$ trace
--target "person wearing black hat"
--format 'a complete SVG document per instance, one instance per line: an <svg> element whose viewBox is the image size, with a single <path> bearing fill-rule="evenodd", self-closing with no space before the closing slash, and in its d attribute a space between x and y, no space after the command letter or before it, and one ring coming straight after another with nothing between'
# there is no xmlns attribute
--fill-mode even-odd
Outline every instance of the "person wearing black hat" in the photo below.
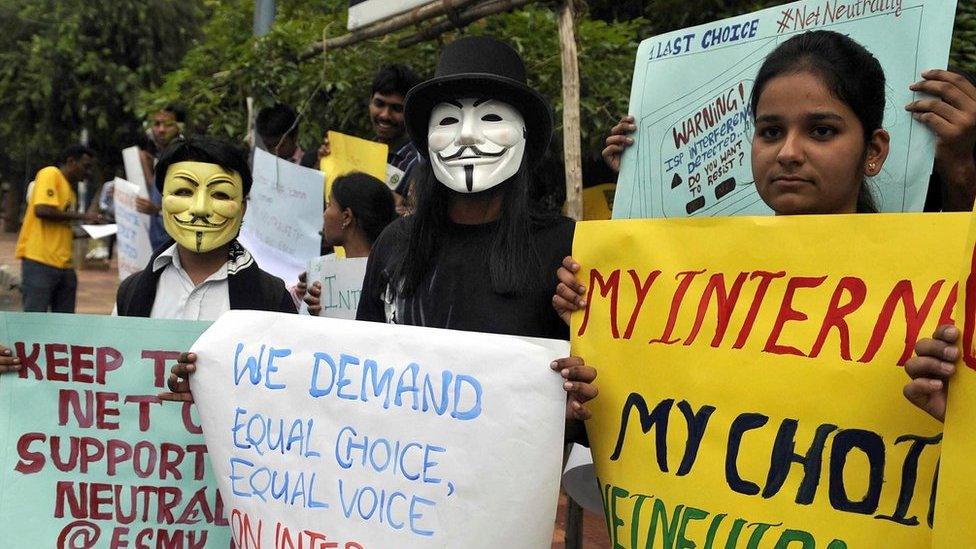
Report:
<svg viewBox="0 0 976 549"><path fill-rule="evenodd" d="M529 208L529 168L543 156L551 138L553 122L549 103L526 83L524 65L516 52L505 44L487 36L459 39L444 48L434 77L414 87L406 97L405 111L406 127L424 160L416 169L415 188L417 199L414 214L396 221L383 232L375 244L368 264L356 319L505 334L568 339L568 331L550 307L551 288L556 285L555 274L563 253L571 249L573 222L565 217L538 214Z"/></svg>

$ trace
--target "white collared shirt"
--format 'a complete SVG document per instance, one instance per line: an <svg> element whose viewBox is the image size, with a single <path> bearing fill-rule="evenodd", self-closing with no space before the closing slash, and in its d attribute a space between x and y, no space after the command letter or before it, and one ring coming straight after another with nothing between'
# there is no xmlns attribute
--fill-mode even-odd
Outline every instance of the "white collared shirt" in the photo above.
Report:
<svg viewBox="0 0 976 549"><path fill-rule="evenodd" d="M177 251L177 245L173 244L158 256L151 265L153 272L162 271L157 285L155 297L150 316L152 318L192 320L215 320L223 313L230 310L228 276L229 260L199 285L195 285L181 265Z"/></svg>

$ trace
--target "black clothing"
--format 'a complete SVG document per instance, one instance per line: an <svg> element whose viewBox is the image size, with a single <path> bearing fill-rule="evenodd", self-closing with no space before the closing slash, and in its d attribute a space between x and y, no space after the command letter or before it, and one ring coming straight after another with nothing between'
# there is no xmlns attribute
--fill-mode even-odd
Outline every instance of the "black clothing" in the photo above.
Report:
<svg viewBox="0 0 976 549"><path fill-rule="evenodd" d="M234 310L254 310L291 313L297 313L294 302L282 280L260 269L257 264L236 240L231 243L230 253L232 262L238 260L233 271L228 271L228 289L230 308ZM119 286L116 303L118 316L150 317L156 294L157 285L163 269L154 270L153 265L157 257L170 246L164 245L155 251L146 268L129 276Z"/></svg>
<svg viewBox="0 0 976 549"><path fill-rule="evenodd" d="M555 217L551 223L533 230L534 244L540 260L539 285L519 296L504 296L493 292L489 272L489 251L498 224L467 225L451 224L442 242L435 261L415 293L404 296L388 290L400 256L407 248L411 217L404 217L387 227L374 244L368 262L356 320L362 320L480 332L558 339L568 339L568 329L553 309L551 301L557 282L556 272L565 256L571 253L574 224L569 218Z"/></svg>

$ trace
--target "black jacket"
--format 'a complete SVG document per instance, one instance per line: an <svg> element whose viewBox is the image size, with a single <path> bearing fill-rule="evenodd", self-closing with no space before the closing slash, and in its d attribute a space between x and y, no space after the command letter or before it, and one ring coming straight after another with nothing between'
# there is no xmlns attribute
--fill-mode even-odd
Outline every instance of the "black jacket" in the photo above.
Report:
<svg viewBox="0 0 976 549"><path fill-rule="evenodd" d="M297 312L292 298L282 280L261 270L253 259L228 274L228 287L230 306L231 310L254 310L293 313ZM149 317L155 300L157 285L163 269L153 272L152 266L156 258L172 244L172 241L156 250L145 269L126 278L118 287L116 303L118 316ZM248 254L236 240L231 245L231 257L239 257Z"/></svg>

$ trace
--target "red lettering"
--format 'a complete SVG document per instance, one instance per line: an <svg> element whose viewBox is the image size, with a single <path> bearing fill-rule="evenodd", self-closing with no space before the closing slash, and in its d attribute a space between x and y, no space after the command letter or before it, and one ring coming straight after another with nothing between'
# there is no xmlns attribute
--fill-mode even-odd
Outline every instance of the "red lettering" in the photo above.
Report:
<svg viewBox="0 0 976 549"><path fill-rule="evenodd" d="M16 355L20 360L22 366L19 371L19 377L25 380L29 372L33 374L35 380L39 380L43 379L43 375L40 366L36 363L40 354L40 345L36 343L32 344L32 351L28 354L25 349L24 342L16 342L14 346Z"/></svg>
<svg viewBox="0 0 976 549"><path fill-rule="evenodd" d="M600 295L605 298L610 294L610 320L612 335L614 339L619 339L619 334L617 323L617 310L618 294L620 273L619 269L614 270L607 279L604 279L601 273L595 269L590 269L589 291L586 299L587 303L584 313L584 317L577 335L582 336L585 332L588 325L589 315L593 305L592 300L593 294L598 283L600 287Z"/></svg>
<svg viewBox="0 0 976 549"><path fill-rule="evenodd" d="M133 467L134 471L139 478L148 478L155 468L157 459L157 455L156 450L152 443L145 441L141 441L135 444L133 452ZM142 466L143 462L142 455L148 452L148 459L146 460L145 467Z"/></svg>
<svg viewBox="0 0 976 549"><path fill-rule="evenodd" d="M17 446L17 451L20 459L13 469L22 474L33 474L42 470L45 463L45 457L43 453L39 452L30 451L29 448L32 442L37 441L45 442L47 436L43 433L33 432L24 434L18 439Z"/></svg>
<svg viewBox="0 0 976 549"><path fill-rule="evenodd" d="M884 303L864 354L858 361L864 363L870 362L878 352L890 327L893 316L898 303L902 303L906 321L905 346L897 365L903 365L911 356L923 325L944 282L941 280L934 283L930 288L920 307L916 308L913 288L911 280L900 280L894 287Z"/></svg>
<svg viewBox="0 0 976 549"><path fill-rule="evenodd" d="M836 327L840 340L840 355L845 360L851 361L849 327L846 321L845 317L857 310L864 302L867 290L865 282L859 278L851 277L844 277L838 282L827 309L820 331L808 356L812 358L819 356L831 329ZM850 296L847 302L842 305L840 304L842 297L845 292Z"/></svg>
<svg viewBox="0 0 976 549"><path fill-rule="evenodd" d="M131 459L133 454L131 445L126 441L115 439L110 439L107 443L107 474L114 477L117 473L117 465Z"/></svg>
<svg viewBox="0 0 976 549"><path fill-rule="evenodd" d="M624 339L630 339L632 334L641 309L649 290L662 271L656 270L648 274L643 283L641 283L638 275L635 270L631 269L628 272L634 284L637 295L637 301L634 308L624 334Z"/></svg>
<svg viewBox="0 0 976 549"><path fill-rule="evenodd" d="M102 460L105 455L105 450L101 441L91 437L81 437L79 442L80 446L80 472L87 474L89 465Z"/></svg>
<svg viewBox="0 0 976 549"><path fill-rule="evenodd" d="M202 434L202 429L199 424L194 422L192 416L193 402L182 402L182 416L183 424L188 433L195 434Z"/></svg>
<svg viewBox="0 0 976 549"><path fill-rule="evenodd" d="M769 286L774 279L785 277L785 271L774 272L762 271L754 271L750 276L750 280L760 278L752 303L735 342L732 349L740 349L744 346L748 339Z"/></svg>
<svg viewBox="0 0 976 549"><path fill-rule="evenodd" d="M96 383L104 385L107 373L116 370L122 366L123 362L123 355L117 350L110 347L101 347L96 350Z"/></svg>
<svg viewBox="0 0 976 549"><path fill-rule="evenodd" d="M186 446L186 451L193 454L194 458L194 480L202 480L204 476L206 463L205 458L207 453L207 449L206 445L200 444L191 444Z"/></svg>
<svg viewBox="0 0 976 549"><path fill-rule="evenodd" d="M165 480L168 474L172 474L175 480L182 480L182 475L178 469L178 467L184 460L185 453L182 447L176 444L165 442L160 445L160 466L159 464L160 479ZM170 458L171 452L176 457Z"/></svg>
<svg viewBox="0 0 976 549"><path fill-rule="evenodd" d="M79 346L71 345L71 364L72 380L81 383L92 383L93 379L91 374L84 373L84 370L90 370L94 368L94 363L91 359L86 357L91 357L94 351L93 347L87 346Z"/></svg>
<svg viewBox="0 0 976 549"><path fill-rule="evenodd" d="M58 424L61 426L67 425L70 409L79 427L86 428L91 427L94 422L94 408L93 404L94 396L91 391L85 389L86 405L83 410L78 391L73 389L60 389L58 401Z"/></svg>
<svg viewBox="0 0 976 549"><path fill-rule="evenodd" d="M815 288L821 285L828 277L795 277L788 280L784 296L770 335L762 351L777 354L788 354L800 356L805 356L800 350L792 346L778 344L777 342L787 321L803 321L808 319L807 315L792 308L792 301L797 290L804 288Z"/></svg>
<svg viewBox="0 0 976 549"><path fill-rule="evenodd" d="M150 404L155 404L162 405L162 403L156 395L129 395L125 397L125 403L129 403L134 402L138 404L139 412L139 430L143 432L147 431L150 426Z"/></svg>
<svg viewBox="0 0 976 549"><path fill-rule="evenodd" d="M112 520L112 516L113 486L103 483L90 483L90 517L94 520ZM102 506L107 506L108 510L102 510ZM101 495L106 492L108 495Z"/></svg>
<svg viewBox="0 0 976 549"><path fill-rule="evenodd" d="M676 280L681 279L672 300L668 318L666 326L660 338L650 340L648 344L661 343L670 345L678 342L681 338L672 340L671 338L677 317L683 299L695 277L705 272L704 270L698 271L687 271L679 272L675 277Z"/></svg>
<svg viewBox="0 0 976 549"><path fill-rule="evenodd" d="M125 548L129 546L128 542L126 538L129 532L129 528L121 526L116 526L113 531L112 538L110 542L110 549L116 549Z"/></svg>
<svg viewBox="0 0 976 549"><path fill-rule="evenodd" d="M966 279L964 307L964 312L962 336L962 350L963 360L967 367L976 370L976 357L974 357L973 340L973 332L976 327L976 246L972 251L969 273Z"/></svg>
<svg viewBox="0 0 976 549"><path fill-rule="evenodd" d="M46 375L48 380L66 382L69 380L68 371L69 362L67 345L58 343L45 345ZM59 372L58 368L64 368L65 372ZM58 354L64 354L64 357L58 356Z"/></svg>
<svg viewBox="0 0 976 549"><path fill-rule="evenodd" d="M87 508L88 490L88 483L79 483L77 494L75 491L73 481L58 481L56 484L56 497L54 514L56 518L65 518L64 509L66 503L67 503L71 517L77 519L88 518Z"/></svg>
<svg viewBox="0 0 976 549"><path fill-rule="evenodd" d="M119 429L119 423L116 421L113 422L107 419L107 417L119 417L119 412L118 407L110 406L109 403L114 402L118 402L118 393L110 392L96 392L96 406L97 428L103 430L114 430Z"/></svg>
<svg viewBox="0 0 976 549"><path fill-rule="evenodd" d="M165 380L167 371L166 366L167 361L176 362L180 358L181 352L156 350L143 350L141 354L141 358L146 359L150 359L153 361L154 385L159 388L164 387Z"/></svg>
<svg viewBox="0 0 976 549"><path fill-rule="evenodd" d="M260 549L263 526L263 521L257 520L257 528L256 535L249 516L237 509L233 509L231 515L231 527L234 538L239 544L239 549Z"/></svg>
<svg viewBox="0 0 976 549"><path fill-rule="evenodd" d="M158 499L159 507L157 513L157 522L161 524L171 524L176 521L172 511L179 504L182 499L182 490L177 487L162 486L158 487L159 501Z"/></svg>
<svg viewBox="0 0 976 549"><path fill-rule="evenodd" d="M734 282L730 293L726 291L724 273L716 273L711 276L706 286L699 304L694 325L684 343L685 347L691 345L696 338L701 328L712 296L715 295L716 309L716 330L710 345L715 348L719 347L728 328L731 317L743 286L748 276L748 272L741 272Z"/></svg>
<svg viewBox="0 0 976 549"><path fill-rule="evenodd" d="M197 490L184 508L183 512L177 520L177 524L195 524L200 521L201 513L205 522L209 523L213 522L214 518L208 502L207 488L204 487Z"/></svg>
<svg viewBox="0 0 976 549"><path fill-rule="evenodd" d="M938 325L944 325L948 324L955 325L954 312L958 297L958 282L952 286L939 318Z"/></svg>

